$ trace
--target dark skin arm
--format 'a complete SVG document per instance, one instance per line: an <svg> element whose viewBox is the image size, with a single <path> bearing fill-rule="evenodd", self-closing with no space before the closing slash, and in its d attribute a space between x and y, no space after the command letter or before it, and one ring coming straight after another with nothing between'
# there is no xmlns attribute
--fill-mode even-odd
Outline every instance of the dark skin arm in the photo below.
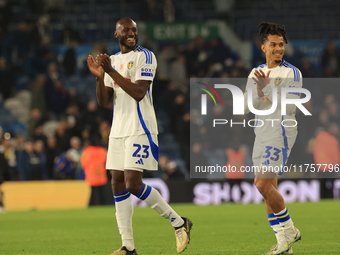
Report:
<svg viewBox="0 0 340 255"><path fill-rule="evenodd" d="M113 68L111 64L111 60L109 56L106 54L99 54L101 55L97 56L97 60L98 64L102 67L105 72L110 75L113 80L127 93L138 102L142 100L144 97L151 83L151 81L141 80L139 80L134 83L131 82L127 80L123 77L115 70Z"/></svg>
<svg viewBox="0 0 340 255"><path fill-rule="evenodd" d="M89 55L87 62L89 69L96 78L97 83L96 92L98 103L101 107L106 107L110 104L113 94L113 89L109 87L106 87L104 83L104 71L102 67L95 62L92 56L93 55Z"/></svg>

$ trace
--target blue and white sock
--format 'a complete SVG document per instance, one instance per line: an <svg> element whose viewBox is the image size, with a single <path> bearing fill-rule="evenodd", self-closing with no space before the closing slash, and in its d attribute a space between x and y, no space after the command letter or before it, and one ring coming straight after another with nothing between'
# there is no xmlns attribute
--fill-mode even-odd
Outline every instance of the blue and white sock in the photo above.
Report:
<svg viewBox="0 0 340 255"><path fill-rule="evenodd" d="M272 228L274 233L277 240L278 245L279 244L286 241L284 232L279 223L279 222L276 217L274 213L270 213L272 214L268 214L268 219L269 223Z"/></svg>
<svg viewBox="0 0 340 255"><path fill-rule="evenodd" d="M148 185L144 184L143 187L140 192L137 196L139 199L143 200L153 209L164 218L168 219L173 227L179 227L183 225L184 224L184 220L168 205L157 190Z"/></svg>
<svg viewBox="0 0 340 255"><path fill-rule="evenodd" d="M288 208L284 208L281 212L277 213L275 213L275 215L277 218L281 227L285 232L287 239L290 240L295 237L296 230L295 229L294 225L287 209Z"/></svg>
<svg viewBox="0 0 340 255"><path fill-rule="evenodd" d="M122 242L122 246L124 246L130 251L134 250L135 248L133 236L132 219L134 208L132 200L131 195L128 191L125 191L125 192L117 194L113 194L115 202L116 214L116 218L119 231L121 236Z"/></svg>

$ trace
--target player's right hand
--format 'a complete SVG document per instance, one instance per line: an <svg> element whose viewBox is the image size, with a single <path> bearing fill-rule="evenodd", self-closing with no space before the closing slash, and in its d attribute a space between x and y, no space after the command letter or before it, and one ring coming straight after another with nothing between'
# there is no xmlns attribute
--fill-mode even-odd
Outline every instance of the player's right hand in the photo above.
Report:
<svg viewBox="0 0 340 255"><path fill-rule="evenodd" d="M262 90L266 85L270 83L270 79L269 76L271 71L268 71L266 75L260 68L259 72L258 70L255 70L254 75L255 75L257 79L256 79L253 77L252 79L256 82L257 86L257 88L258 96L262 97L264 96L264 92L263 94Z"/></svg>
<svg viewBox="0 0 340 255"><path fill-rule="evenodd" d="M102 67L95 62L93 56L91 55L89 55L87 61L87 62L89 69L93 75L94 75L98 78L103 78L104 71Z"/></svg>

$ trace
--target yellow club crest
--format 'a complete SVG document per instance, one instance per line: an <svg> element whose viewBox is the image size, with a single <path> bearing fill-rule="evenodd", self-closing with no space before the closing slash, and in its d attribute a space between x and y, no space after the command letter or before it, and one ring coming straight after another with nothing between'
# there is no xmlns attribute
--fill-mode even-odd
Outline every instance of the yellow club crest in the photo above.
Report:
<svg viewBox="0 0 340 255"><path fill-rule="evenodd" d="M128 66L127 64L128 69L131 69L133 67L134 63L135 62L132 61L128 62Z"/></svg>
<svg viewBox="0 0 340 255"><path fill-rule="evenodd" d="M267 96L263 96L265 97L262 97L262 102L265 102L263 103L268 102L268 100Z"/></svg>
<svg viewBox="0 0 340 255"><path fill-rule="evenodd" d="M277 87L282 81L282 78L280 77L276 77L274 82Z"/></svg>

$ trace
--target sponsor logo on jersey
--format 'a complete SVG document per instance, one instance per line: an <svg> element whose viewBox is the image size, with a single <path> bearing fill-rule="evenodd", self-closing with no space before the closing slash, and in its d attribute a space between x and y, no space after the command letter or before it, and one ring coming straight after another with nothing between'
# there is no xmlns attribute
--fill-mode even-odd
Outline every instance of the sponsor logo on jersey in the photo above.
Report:
<svg viewBox="0 0 340 255"><path fill-rule="evenodd" d="M153 73L154 71L154 69L148 68L143 68L142 67L141 72L147 73L150 72L148 73Z"/></svg>
<svg viewBox="0 0 340 255"><path fill-rule="evenodd" d="M142 71L141 76L148 76L153 77L153 73L147 73L143 72Z"/></svg>
<svg viewBox="0 0 340 255"><path fill-rule="evenodd" d="M130 61L127 66L129 70L130 69L133 67L134 63L133 61Z"/></svg>
<svg viewBox="0 0 340 255"><path fill-rule="evenodd" d="M274 82L277 87L282 81L282 78L280 77L276 77Z"/></svg>
<svg viewBox="0 0 340 255"><path fill-rule="evenodd" d="M119 68L119 69L121 72L124 68L124 63L122 63Z"/></svg>

